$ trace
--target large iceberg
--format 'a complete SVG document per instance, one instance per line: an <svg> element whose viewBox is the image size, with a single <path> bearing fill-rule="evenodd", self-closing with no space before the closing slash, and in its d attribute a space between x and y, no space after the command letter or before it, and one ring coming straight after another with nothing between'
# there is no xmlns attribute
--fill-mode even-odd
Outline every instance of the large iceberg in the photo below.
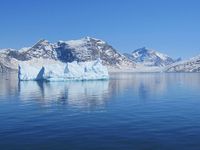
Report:
<svg viewBox="0 0 200 150"><path fill-rule="evenodd" d="M32 59L28 61L23 61L19 62L19 66L18 77L20 81L36 80L57 81L78 80L99 80L108 79L109 77L108 71L106 67L102 65L102 63L100 59L94 60L96 61L84 62L76 62L76 61L69 63L64 63L60 61L49 59L38 58L36 59Z"/></svg>

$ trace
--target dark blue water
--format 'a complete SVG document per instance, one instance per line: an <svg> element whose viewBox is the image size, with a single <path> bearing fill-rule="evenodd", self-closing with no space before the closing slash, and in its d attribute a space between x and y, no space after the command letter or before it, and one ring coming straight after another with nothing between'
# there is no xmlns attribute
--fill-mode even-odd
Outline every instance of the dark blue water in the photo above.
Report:
<svg viewBox="0 0 200 150"><path fill-rule="evenodd" d="M70 150L200 150L200 74L135 74L131 73L121 74L112 74L110 81L65 82L40 83L34 82L24 82L18 83L15 74L8 75L0 75L0 150L34 150L38 149L57 150L61 149Z"/></svg>

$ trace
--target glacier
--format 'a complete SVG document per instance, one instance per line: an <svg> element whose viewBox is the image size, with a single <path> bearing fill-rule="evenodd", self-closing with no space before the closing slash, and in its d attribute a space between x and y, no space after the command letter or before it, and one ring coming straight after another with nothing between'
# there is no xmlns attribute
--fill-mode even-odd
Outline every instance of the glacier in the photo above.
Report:
<svg viewBox="0 0 200 150"><path fill-rule="evenodd" d="M26 61L19 61L18 77L20 81L30 81L28 80L37 81L43 80L48 81L58 81L79 80L102 80L109 79L109 75L108 72L107 67L103 66L102 63L101 59L99 59L92 61L84 62L80 62L74 61L70 63L66 63L56 60L40 58L36 58Z"/></svg>

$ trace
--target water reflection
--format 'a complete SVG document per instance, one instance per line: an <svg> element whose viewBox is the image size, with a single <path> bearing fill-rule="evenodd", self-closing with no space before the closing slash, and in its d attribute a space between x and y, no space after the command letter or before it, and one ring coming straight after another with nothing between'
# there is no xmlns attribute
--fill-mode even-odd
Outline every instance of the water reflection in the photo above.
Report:
<svg viewBox="0 0 200 150"><path fill-rule="evenodd" d="M0 99L3 99L7 97L8 96L12 96L17 94L18 92L18 82L16 77L14 76L16 75L10 74L0 74Z"/></svg>
<svg viewBox="0 0 200 150"><path fill-rule="evenodd" d="M13 98L18 99L24 102L28 102L33 100L41 102L41 104L53 104L57 103L77 107L87 107L89 108L103 106L105 105L107 101L112 100L116 97L121 95L128 94L135 97L140 98L138 99L148 101L151 97L155 97L163 95L169 88L176 87L184 87L189 89L200 90L200 74L189 74L185 73L181 74L175 74L171 73L167 74L157 73L152 74L136 73L115 73L111 75L111 79L108 81L101 81L69 82L36 82L32 81L26 82L18 82L16 74L1 74L0 77L1 82L0 89L0 100L4 99Z"/></svg>
<svg viewBox="0 0 200 150"><path fill-rule="evenodd" d="M113 74L113 78L116 79L109 84L113 84L112 87L115 93L121 93L129 89L132 94L137 96L144 100L147 99L148 101L149 97L154 97L163 95L166 91L173 87L184 87L189 89L193 89L197 90L200 89L200 74L196 73L115 73L117 74Z"/></svg>
<svg viewBox="0 0 200 150"><path fill-rule="evenodd" d="M80 149L84 147L86 149L99 149L94 146L104 144L100 149L143 149L147 148L152 149L158 148L162 149L173 149L175 144L177 149L181 147L190 149L191 145L196 145L197 149L199 148L200 128L200 114L199 107L200 103L199 99L200 95L200 74L154 74L119 73L111 75L110 81L72 82L18 82L16 74L0 75L0 116L1 120L0 127L0 133L1 137L0 141L1 149L13 149L29 144L30 149L39 149L34 146L47 148L45 149L57 149L58 147L67 147L64 149ZM147 143L145 148L143 143Z"/></svg>
<svg viewBox="0 0 200 150"><path fill-rule="evenodd" d="M68 82L33 82L29 81L31 82L20 82L19 87L20 99L26 101L26 100L35 99L42 101L45 103L54 103L54 102L63 104L67 104L72 106L81 107L92 107L104 104L107 96L108 86L109 82L107 81L92 81L82 82L78 81Z"/></svg>

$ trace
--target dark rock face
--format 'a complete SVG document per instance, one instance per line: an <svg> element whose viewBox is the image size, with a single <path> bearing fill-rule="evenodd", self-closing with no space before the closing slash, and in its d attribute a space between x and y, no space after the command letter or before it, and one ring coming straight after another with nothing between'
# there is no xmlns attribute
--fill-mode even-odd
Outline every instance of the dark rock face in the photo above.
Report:
<svg viewBox="0 0 200 150"><path fill-rule="evenodd" d="M23 53L17 52L19 51L11 51L7 54L9 56L7 57L18 59L16 60L26 61L24 60L29 60L30 58L26 55Z"/></svg>
<svg viewBox="0 0 200 150"><path fill-rule="evenodd" d="M65 43L58 42L58 44L55 50L56 50L57 56L57 58L63 62L71 62L77 60L75 61L79 61L79 59L76 52L76 49L72 48L71 48Z"/></svg>

